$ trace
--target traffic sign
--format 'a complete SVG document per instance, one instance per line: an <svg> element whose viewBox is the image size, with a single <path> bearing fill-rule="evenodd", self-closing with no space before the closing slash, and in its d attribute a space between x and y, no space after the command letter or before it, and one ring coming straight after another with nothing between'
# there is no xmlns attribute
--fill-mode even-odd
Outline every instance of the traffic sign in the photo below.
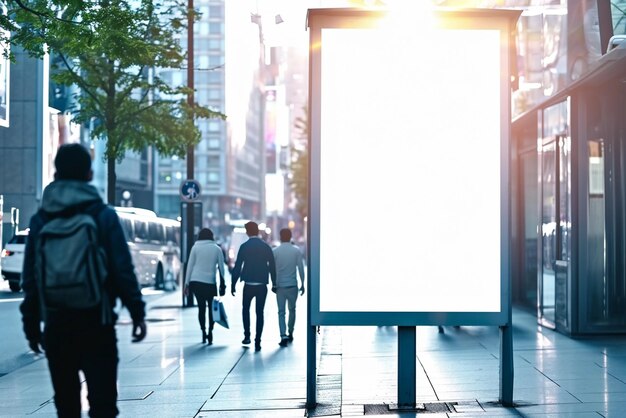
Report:
<svg viewBox="0 0 626 418"><path fill-rule="evenodd" d="M180 190L180 196L183 201L191 202L195 201L199 199L200 193L200 185L198 181L193 179L188 179L181 183Z"/></svg>

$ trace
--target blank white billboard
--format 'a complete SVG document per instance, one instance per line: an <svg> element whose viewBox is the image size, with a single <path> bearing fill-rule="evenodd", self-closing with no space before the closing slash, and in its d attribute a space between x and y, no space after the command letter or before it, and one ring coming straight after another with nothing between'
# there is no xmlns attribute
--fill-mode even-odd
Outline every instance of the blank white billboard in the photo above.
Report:
<svg viewBox="0 0 626 418"><path fill-rule="evenodd" d="M480 311L499 312L500 306L500 32L493 30L439 30L434 35L443 48L430 50L431 56L419 56L419 49L408 45L392 45L375 29L323 29L322 34L320 213L320 310L325 311L434 311L449 312ZM477 49L485 51L481 60L473 59Z"/></svg>
<svg viewBox="0 0 626 418"><path fill-rule="evenodd" d="M349 323L376 323L375 316L366 321L357 320L359 313L424 313L442 318L440 314L469 313L501 313L503 292L503 218L503 179L509 180L503 160L508 120L508 91L502 91L509 75L502 75L507 60L502 27L450 25L429 28L427 37L418 29L384 30L374 25L343 27L336 25L321 28L313 63L312 132L312 257L314 280L319 272L319 309L313 313L350 313Z"/></svg>

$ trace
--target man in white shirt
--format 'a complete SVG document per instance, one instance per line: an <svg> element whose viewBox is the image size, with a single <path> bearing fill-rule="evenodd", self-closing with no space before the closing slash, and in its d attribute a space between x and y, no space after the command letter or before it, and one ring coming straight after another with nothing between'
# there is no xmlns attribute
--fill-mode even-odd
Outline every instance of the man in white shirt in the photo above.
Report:
<svg viewBox="0 0 626 418"><path fill-rule="evenodd" d="M291 243L292 234L290 229L285 228L280 231L281 244L273 250L276 267L277 280L276 289L275 288L278 307L278 319L281 338L279 345L282 347L287 347L288 343L293 341L293 333L296 316L296 302L298 295L298 288L297 273L299 272L301 282L300 295L303 295L305 291L304 284L305 277L304 272L304 265L302 253L298 247ZM286 303L288 305L289 317L287 327L285 323L286 316L285 307Z"/></svg>

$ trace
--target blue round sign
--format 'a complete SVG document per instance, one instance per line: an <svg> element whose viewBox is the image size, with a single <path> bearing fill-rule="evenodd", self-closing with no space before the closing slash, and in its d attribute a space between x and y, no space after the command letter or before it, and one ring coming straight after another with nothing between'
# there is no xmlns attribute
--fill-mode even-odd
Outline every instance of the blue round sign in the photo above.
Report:
<svg viewBox="0 0 626 418"><path fill-rule="evenodd" d="M191 179L189 179L182 182L180 188L180 194L181 198L185 201L194 201L198 199L200 195L200 185L198 181Z"/></svg>

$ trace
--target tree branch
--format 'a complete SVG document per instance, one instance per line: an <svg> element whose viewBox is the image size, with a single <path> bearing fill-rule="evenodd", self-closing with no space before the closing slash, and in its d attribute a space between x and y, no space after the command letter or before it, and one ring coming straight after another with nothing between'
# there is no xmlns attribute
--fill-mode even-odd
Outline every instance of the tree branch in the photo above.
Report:
<svg viewBox="0 0 626 418"><path fill-rule="evenodd" d="M164 103L168 103L168 102L172 103L175 101L171 100L171 101L161 99L159 100L154 102L141 108L134 112L125 114L123 119L132 119L143 112L159 105L163 105Z"/></svg>
<svg viewBox="0 0 626 418"><path fill-rule="evenodd" d="M22 9L41 18L52 19L62 22L71 24L80 25L82 24L82 22L78 22L58 17L53 14L41 12L31 8L26 5L20 0L14 0L17 5Z"/></svg>
<svg viewBox="0 0 626 418"><path fill-rule="evenodd" d="M78 84L98 105L102 110L102 104L95 93L89 89L97 89L97 86L93 86L87 83L75 72L73 67L69 63L67 59L64 54L58 53L67 69L71 74L76 84Z"/></svg>
<svg viewBox="0 0 626 418"><path fill-rule="evenodd" d="M134 85L138 80L141 76L143 72L146 67L145 65L142 65L137 73L133 76L133 80L130 84L130 86L123 90L119 93L117 101L118 105L122 103L129 97L135 87L133 87ZM145 94L142 98L142 101L144 97L145 99Z"/></svg>
<svg viewBox="0 0 626 418"><path fill-rule="evenodd" d="M80 86L98 105L98 106L102 106L102 104L96 95L89 89L97 89L97 86L93 86L85 81L74 71L74 67L71 66L64 54L58 53L65 66L72 76L74 82Z"/></svg>

